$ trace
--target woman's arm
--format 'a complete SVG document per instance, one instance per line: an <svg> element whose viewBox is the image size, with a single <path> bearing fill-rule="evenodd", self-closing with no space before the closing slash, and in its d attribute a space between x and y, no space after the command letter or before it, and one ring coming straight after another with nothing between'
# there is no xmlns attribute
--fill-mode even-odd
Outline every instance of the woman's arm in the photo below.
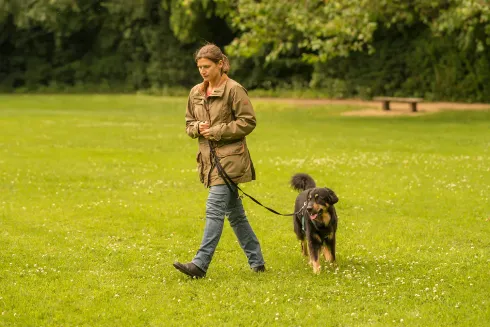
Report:
<svg viewBox="0 0 490 327"><path fill-rule="evenodd" d="M251 133L256 126L256 118L254 110L249 98L246 90L242 86L237 85L230 90L231 104L231 110L235 118L235 119L228 123L224 123L210 127L210 139L218 141L221 140L230 140L239 139Z"/></svg>
<svg viewBox="0 0 490 327"><path fill-rule="evenodd" d="M192 138L197 138L199 135L199 124L200 122L196 119L194 111L193 104L191 100L191 96L189 94L187 105L185 118L186 124L186 133Z"/></svg>

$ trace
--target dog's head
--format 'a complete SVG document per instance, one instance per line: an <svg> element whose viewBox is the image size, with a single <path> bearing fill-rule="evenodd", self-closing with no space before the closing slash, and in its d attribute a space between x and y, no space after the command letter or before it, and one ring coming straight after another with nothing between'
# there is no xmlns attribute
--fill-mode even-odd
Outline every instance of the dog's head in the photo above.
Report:
<svg viewBox="0 0 490 327"><path fill-rule="evenodd" d="M338 197L331 189L327 188L312 188L308 193L307 199L306 210L311 220L325 223L327 225L330 221L330 215L328 212L328 208L338 202Z"/></svg>

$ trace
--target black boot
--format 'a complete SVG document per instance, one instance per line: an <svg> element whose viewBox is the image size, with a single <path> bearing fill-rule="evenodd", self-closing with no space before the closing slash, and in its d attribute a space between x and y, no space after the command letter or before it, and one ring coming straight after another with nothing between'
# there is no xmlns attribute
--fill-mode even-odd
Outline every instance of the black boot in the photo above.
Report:
<svg viewBox="0 0 490 327"><path fill-rule="evenodd" d="M253 271L258 273L261 272L265 272L266 268L265 270L265 265L260 265L262 266L253 267L252 269Z"/></svg>
<svg viewBox="0 0 490 327"><path fill-rule="evenodd" d="M184 263L184 264L177 262L173 263L174 267L183 273L193 278L204 278L206 274L204 271L191 262L189 263Z"/></svg>

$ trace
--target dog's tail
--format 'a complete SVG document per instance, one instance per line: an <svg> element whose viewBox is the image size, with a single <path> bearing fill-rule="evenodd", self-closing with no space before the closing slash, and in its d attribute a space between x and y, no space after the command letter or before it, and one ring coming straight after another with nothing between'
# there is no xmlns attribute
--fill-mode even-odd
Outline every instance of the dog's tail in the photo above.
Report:
<svg viewBox="0 0 490 327"><path fill-rule="evenodd" d="M291 185L295 190L299 191L303 191L307 189L316 187L316 183L310 175L303 173L297 173L292 177L291 181Z"/></svg>

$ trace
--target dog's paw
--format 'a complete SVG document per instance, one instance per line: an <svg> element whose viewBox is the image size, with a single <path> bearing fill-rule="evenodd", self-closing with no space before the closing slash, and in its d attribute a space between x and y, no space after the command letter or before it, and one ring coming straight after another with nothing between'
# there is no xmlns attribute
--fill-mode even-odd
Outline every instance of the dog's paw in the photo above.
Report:
<svg viewBox="0 0 490 327"><path fill-rule="evenodd" d="M321 270L321 265L317 262L313 262L313 270L314 274L318 274L316 275L320 274Z"/></svg>

